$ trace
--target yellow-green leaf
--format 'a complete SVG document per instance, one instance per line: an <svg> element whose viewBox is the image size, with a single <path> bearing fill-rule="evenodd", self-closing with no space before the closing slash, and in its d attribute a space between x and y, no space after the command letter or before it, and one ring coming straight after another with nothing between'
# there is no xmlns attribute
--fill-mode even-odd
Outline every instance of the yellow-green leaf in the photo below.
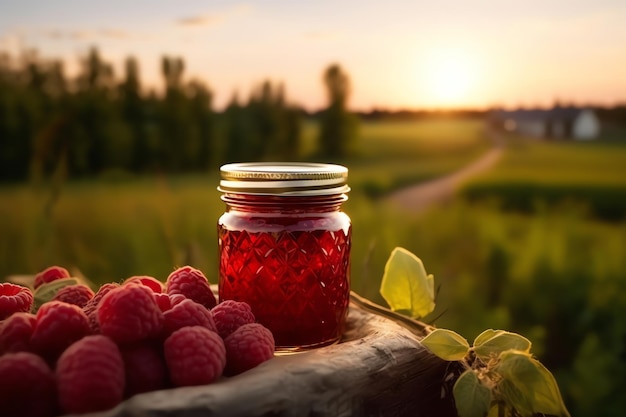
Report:
<svg viewBox="0 0 626 417"><path fill-rule="evenodd" d="M531 398L528 397L527 393L522 391L514 384L508 380L504 379L498 385L498 391L504 401L510 408L514 408L518 413L525 417L530 417L533 415Z"/></svg>
<svg viewBox="0 0 626 417"><path fill-rule="evenodd" d="M423 263L417 256L403 248L397 247L392 252L386 264L380 290L381 294L392 310L415 318L424 317L433 311L435 307L434 296L434 277L426 273Z"/></svg>
<svg viewBox="0 0 626 417"><path fill-rule="evenodd" d="M491 403L491 390L482 384L479 379L475 370L467 370L458 378L453 388L453 393L456 407L459 417L484 417L488 414Z"/></svg>
<svg viewBox="0 0 626 417"><path fill-rule="evenodd" d="M493 330L489 329L482 333L475 339L473 347L476 355L484 359L487 359L494 355L496 356L503 352L511 349L529 353L531 348L531 342L526 338L518 334L500 330Z"/></svg>
<svg viewBox="0 0 626 417"><path fill-rule="evenodd" d="M539 413L563 417L569 417L570 415L564 404L556 381L551 373L538 361L528 354L513 350L501 353L500 362L495 370L504 378L499 385L501 392L509 392L518 397L519 404L510 404L518 410L528 406L533 413Z"/></svg>
<svg viewBox="0 0 626 417"><path fill-rule="evenodd" d="M446 329L435 329L435 330L422 339L422 344L438 357L447 361L458 361L463 359L469 351L469 345L466 339L454 332Z"/></svg>

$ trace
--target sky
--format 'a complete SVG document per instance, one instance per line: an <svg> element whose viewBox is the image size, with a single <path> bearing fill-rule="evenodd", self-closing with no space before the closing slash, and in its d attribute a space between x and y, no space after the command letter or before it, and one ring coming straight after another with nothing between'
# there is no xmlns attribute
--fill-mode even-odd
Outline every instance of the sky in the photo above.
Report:
<svg viewBox="0 0 626 417"><path fill-rule="evenodd" d="M115 65L116 75L121 78L124 59L132 55L140 61L143 85L161 89L160 61L163 56L181 56L186 63L185 80L203 79L214 93L215 108L224 108L235 92L245 99L254 86L265 80L284 83L288 100L311 110L325 106L327 98L321 75L330 64L338 63L351 79L352 91L349 104L354 110L387 109L428 109L506 106L546 106L556 102L608 105L626 102L626 0L460 0L414 1L320 0L312 1L280 0L252 1L148 0L93 2L81 0L0 0L0 50L16 56L23 50L35 48L43 58L64 58L67 75L76 74L80 60L95 45L106 60Z"/></svg>

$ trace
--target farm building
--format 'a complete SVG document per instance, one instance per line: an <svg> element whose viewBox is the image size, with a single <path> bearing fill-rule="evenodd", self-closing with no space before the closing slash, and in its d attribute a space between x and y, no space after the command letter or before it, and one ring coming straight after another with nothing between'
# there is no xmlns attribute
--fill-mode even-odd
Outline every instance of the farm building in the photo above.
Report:
<svg viewBox="0 0 626 417"><path fill-rule="evenodd" d="M490 113L489 120L493 126L523 135L540 138L551 139L563 139L586 140L596 139L600 133L600 122L594 111L588 108L564 107L557 106L551 109L516 110L512 111L497 110Z"/></svg>

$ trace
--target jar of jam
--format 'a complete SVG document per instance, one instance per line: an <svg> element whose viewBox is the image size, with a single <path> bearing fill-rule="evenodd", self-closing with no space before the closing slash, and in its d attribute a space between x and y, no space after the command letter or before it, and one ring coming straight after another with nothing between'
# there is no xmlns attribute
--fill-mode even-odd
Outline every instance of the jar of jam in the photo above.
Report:
<svg viewBox="0 0 626 417"><path fill-rule="evenodd" d="M219 300L247 301L258 321L272 331L278 351L295 351L328 345L338 341L343 331L349 303L350 277L351 220L340 208L347 199L347 168L338 165L310 163L237 163L222 166L219 189L227 209L218 222L219 266Z"/></svg>

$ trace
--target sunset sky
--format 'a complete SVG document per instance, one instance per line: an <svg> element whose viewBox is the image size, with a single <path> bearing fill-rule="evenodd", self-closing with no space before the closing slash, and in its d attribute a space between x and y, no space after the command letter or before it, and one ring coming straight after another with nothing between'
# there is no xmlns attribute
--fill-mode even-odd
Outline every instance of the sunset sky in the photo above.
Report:
<svg viewBox="0 0 626 417"><path fill-rule="evenodd" d="M160 59L164 54L183 57L187 65L186 80L195 77L205 80L214 92L216 108L222 108L236 90L243 97L247 97L253 85L265 79L284 82L289 100L313 110L326 104L321 77L324 70L331 63L339 63L351 77L353 88L350 105L354 109L367 110L373 107L398 108L431 108L547 105L558 99L564 102L607 104L626 102L626 0L528 0L524 1L490 0L387 1L323 0L310 1L274 0L263 1L195 0L168 1L151 0L93 2L74 0L0 0L0 49L15 54L26 48L37 48L42 56L65 58L68 75L76 72L79 58L96 44L105 58L116 65L116 75L122 76L121 66L125 56L134 55L140 60L144 85L161 86Z"/></svg>

